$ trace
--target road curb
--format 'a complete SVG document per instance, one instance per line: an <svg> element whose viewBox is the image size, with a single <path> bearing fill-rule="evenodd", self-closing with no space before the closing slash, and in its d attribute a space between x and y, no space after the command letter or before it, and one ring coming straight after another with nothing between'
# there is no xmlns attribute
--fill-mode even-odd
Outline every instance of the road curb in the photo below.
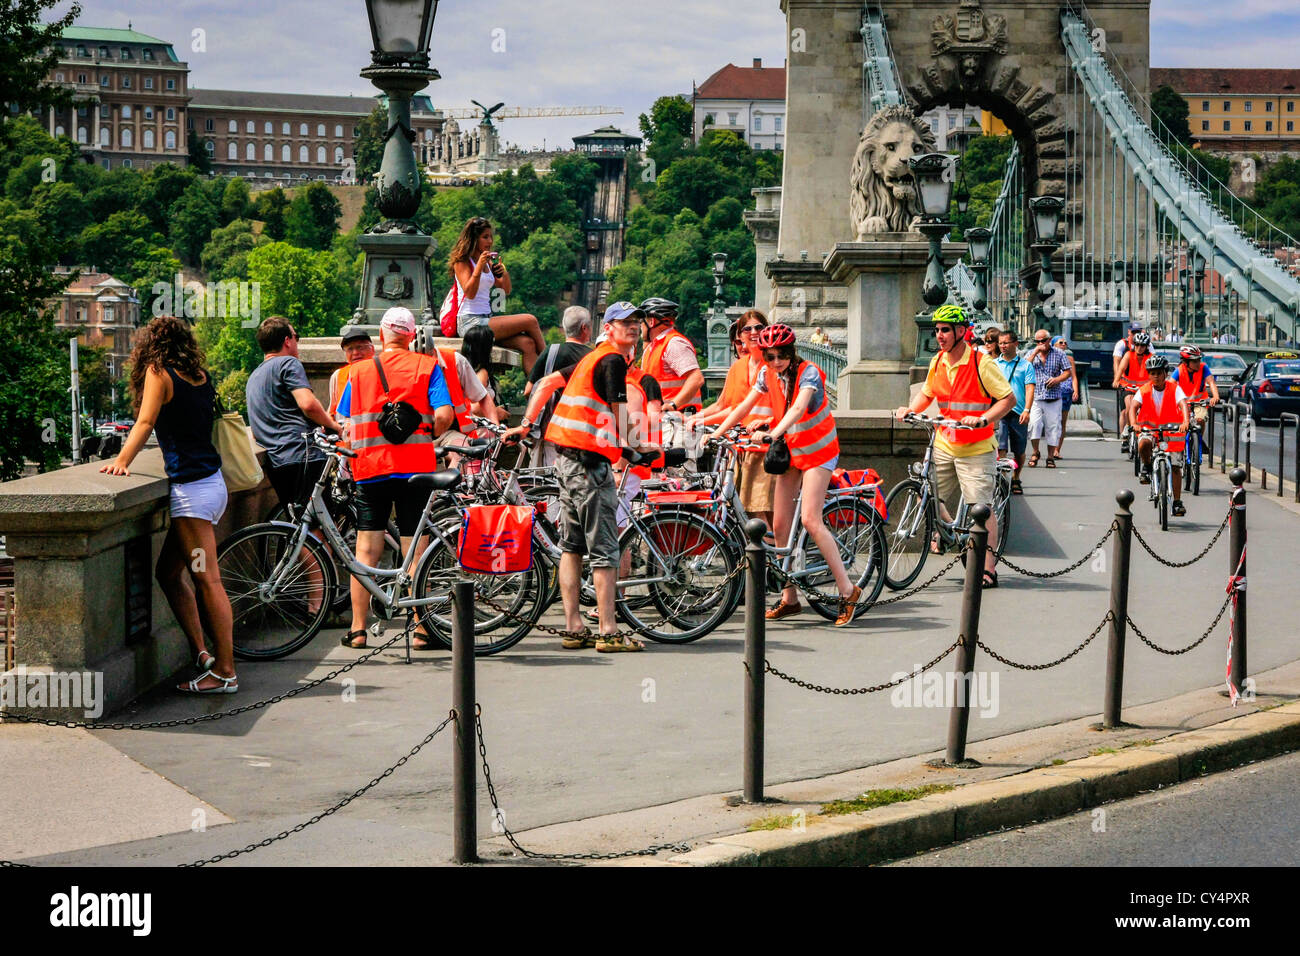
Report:
<svg viewBox="0 0 1300 956"><path fill-rule="evenodd" d="M1031 824L1257 760L1300 749L1300 705L1299 701L1158 740L1151 745L1096 755L1003 778L965 785L950 791L857 814L811 819L801 833L785 830L748 832L716 838L696 849L659 863L671 866L789 866L864 865L911 855L998 830Z"/></svg>

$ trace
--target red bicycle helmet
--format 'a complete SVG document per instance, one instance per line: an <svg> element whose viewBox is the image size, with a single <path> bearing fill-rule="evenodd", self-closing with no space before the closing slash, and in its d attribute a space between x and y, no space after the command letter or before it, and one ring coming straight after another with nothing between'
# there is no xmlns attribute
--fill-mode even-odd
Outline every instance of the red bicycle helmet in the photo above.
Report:
<svg viewBox="0 0 1300 956"><path fill-rule="evenodd" d="M1202 359L1202 353L1198 346L1190 344L1181 346L1179 354L1181 358L1187 360Z"/></svg>
<svg viewBox="0 0 1300 956"><path fill-rule="evenodd" d="M760 348L765 349L777 348L794 344L796 340L795 334L792 328L785 324L777 323L761 329L758 334L758 343Z"/></svg>

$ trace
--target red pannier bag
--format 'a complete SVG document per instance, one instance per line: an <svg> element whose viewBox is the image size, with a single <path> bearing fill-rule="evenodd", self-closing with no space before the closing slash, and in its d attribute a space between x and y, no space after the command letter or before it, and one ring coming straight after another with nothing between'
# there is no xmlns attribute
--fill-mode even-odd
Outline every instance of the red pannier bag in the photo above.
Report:
<svg viewBox="0 0 1300 956"><path fill-rule="evenodd" d="M887 513L885 503L885 498L881 491L880 486L882 480L879 474L872 468L850 470L841 468L836 468L833 473L829 489L844 489L860 487L865 491L870 488L872 495L872 505L883 520L887 520Z"/></svg>
<svg viewBox="0 0 1300 956"><path fill-rule="evenodd" d="M679 524L658 523L653 527L658 533L655 545L666 553L691 556L706 553L712 545L708 539L701 536L697 528L687 521ZM683 491L665 491L647 492L647 501L652 508L688 508L701 515L712 502L712 492L705 490Z"/></svg>
<svg viewBox="0 0 1300 956"><path fill-rule="evenodd" d="M458 545L458 560L464 570L473 573L498 574L513 574L528 570L532 562L533 517L535 512L532 506L503 505L477 505L466 508Z"/></svg>

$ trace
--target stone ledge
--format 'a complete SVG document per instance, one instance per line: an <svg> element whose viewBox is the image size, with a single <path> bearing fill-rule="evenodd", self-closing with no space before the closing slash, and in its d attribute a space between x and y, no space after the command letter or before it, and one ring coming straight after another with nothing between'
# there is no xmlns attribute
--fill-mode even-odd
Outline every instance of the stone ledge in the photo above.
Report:
<svg viewBox="0 0 1300 956"><path fill-rule="evenodd" d="M120 519L123 512L153 503L168 496L169 483L164 470L161 451L155 448L142 451L133 464L131 476L112 476L99 472L104 462L94 462L15 480L0 484L0 533L48 529L73 513L80 517L69 528L95 527L95 519L85 516L102 515L113 521ZM39 524L23 521L24 517L39 519Z"/></svg>

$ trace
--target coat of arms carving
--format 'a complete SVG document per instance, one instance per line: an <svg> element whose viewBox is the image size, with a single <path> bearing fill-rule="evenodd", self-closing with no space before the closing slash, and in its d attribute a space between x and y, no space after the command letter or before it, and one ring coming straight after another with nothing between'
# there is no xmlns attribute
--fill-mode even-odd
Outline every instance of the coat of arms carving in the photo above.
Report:
<svg viewBox="0 0 1300 956"><path fill-rule="evenodd" d="M980 0L961 0L956 16L938 15L932 23L932 52L934 56L948 55L956 58L963 80L968 82L974 80L981 71L986 57L990 55L1006 55L1008 48L1006 17L995 14L985 14Z"/></svg>

